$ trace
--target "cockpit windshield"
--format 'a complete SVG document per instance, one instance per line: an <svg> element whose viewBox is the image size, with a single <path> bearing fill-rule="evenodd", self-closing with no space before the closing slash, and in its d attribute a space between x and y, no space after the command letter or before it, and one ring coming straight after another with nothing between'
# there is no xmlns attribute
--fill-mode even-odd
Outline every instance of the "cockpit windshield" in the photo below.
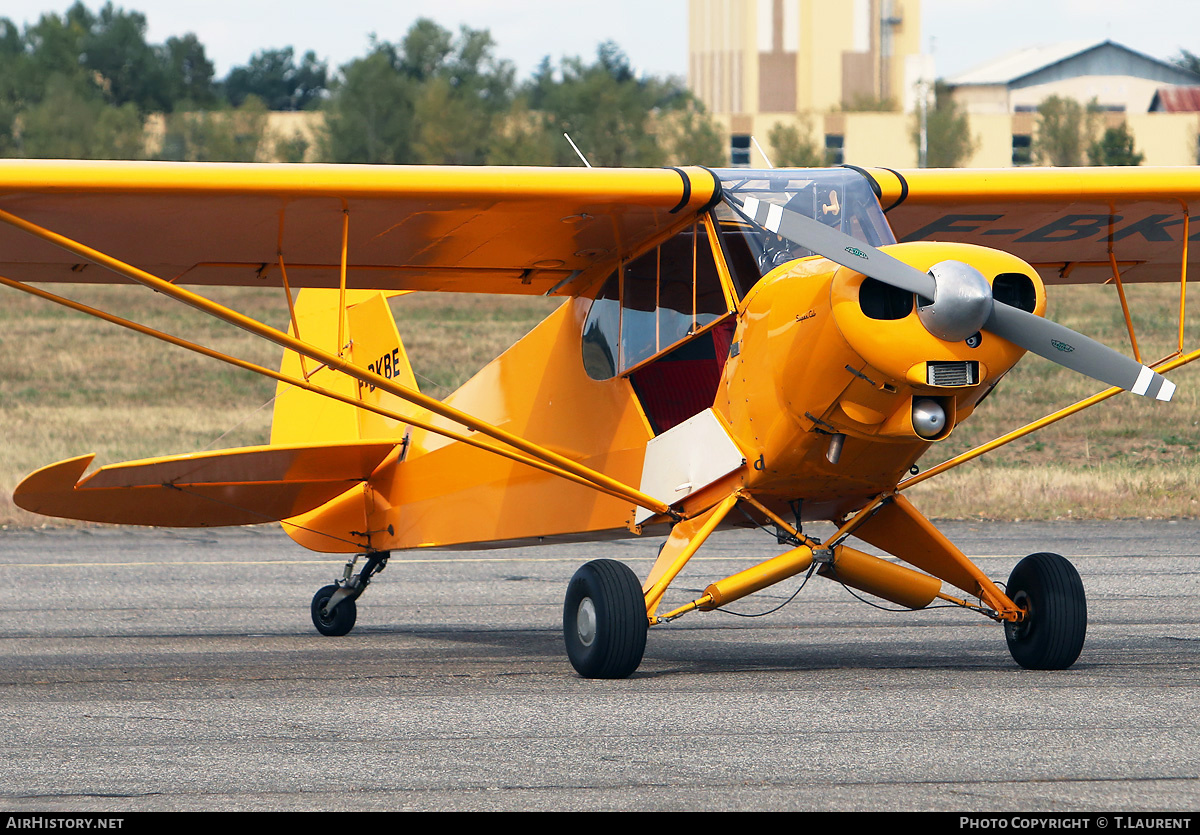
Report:
<svg viewBox="0 0 1200 835"><path fill-rule="evenodd" d="M783 263L815 254L748 220L727 202L730 195L741 201L749 197L804 214L872 246L895 243L895 239L885 219L879 203L865 178L853 169L717 169L725 198L715 210L727 259L740 295L744 295L759 278Z"/></svg>

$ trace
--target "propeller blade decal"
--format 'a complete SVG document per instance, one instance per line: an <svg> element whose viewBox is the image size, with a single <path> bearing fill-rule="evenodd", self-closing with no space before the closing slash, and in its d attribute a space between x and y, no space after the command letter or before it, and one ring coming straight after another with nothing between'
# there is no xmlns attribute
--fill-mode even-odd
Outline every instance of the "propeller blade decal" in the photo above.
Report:
<svg viewBox="0 0 1200 835"><path fill-rule="evenodd" d="M1123 388L1139 395L1169 401L1174 393L1175 385L1146 366L1106 346L1057 323L996 301L991 316L985 324L986 330L1031 352L1097 380Z"/></svg>

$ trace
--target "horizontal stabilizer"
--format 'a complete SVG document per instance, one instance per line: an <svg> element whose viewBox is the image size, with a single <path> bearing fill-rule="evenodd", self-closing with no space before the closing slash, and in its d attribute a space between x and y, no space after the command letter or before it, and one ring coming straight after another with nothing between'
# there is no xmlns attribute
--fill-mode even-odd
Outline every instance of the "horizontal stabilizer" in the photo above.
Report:
<svg viewBox="0 0 1200 835"><path fill-rule="evenodd" d="M104 467L79 481L95 455L85 455L44 467L25 478L13 493L14 502L25 510L49 516L107 523L173 527L211 527L256 524L289 518L315 509L366 479L396 446L394 442L349 443L297 446L263 446L141 460Z"/></svg>

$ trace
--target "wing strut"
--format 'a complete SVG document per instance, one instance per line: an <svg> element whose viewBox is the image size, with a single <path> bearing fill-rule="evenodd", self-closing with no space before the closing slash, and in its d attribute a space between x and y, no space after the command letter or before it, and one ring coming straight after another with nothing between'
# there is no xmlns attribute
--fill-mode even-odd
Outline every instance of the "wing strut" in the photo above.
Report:
<svg viewBox="0 0 1200 835"><path fill-rule="evenodd" d="M350 376L419 406L431 412L521 451L538 460L577 477L590 486L661 514L678 517L669 505L623 483L544 447L508 432L421 393L396 384L391 380L347 362L344 358L303 342L285 333L92 248L0 209L1 221L221 320ZM413 423L409 418L399 418L406 423Z"/></svg>

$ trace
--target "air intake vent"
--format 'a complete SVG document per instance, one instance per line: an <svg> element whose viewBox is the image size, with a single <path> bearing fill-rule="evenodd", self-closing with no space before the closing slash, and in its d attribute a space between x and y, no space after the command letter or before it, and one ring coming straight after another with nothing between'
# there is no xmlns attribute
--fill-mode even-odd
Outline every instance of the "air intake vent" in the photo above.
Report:
<svg viewBox="0 0 1200 835"><path fill-rule="evenodd" d="M979 382L978 362L973 361L958 361L954 362L927 362L927 383L934 386L945 387L957 387L974 385Z"/></svg>

